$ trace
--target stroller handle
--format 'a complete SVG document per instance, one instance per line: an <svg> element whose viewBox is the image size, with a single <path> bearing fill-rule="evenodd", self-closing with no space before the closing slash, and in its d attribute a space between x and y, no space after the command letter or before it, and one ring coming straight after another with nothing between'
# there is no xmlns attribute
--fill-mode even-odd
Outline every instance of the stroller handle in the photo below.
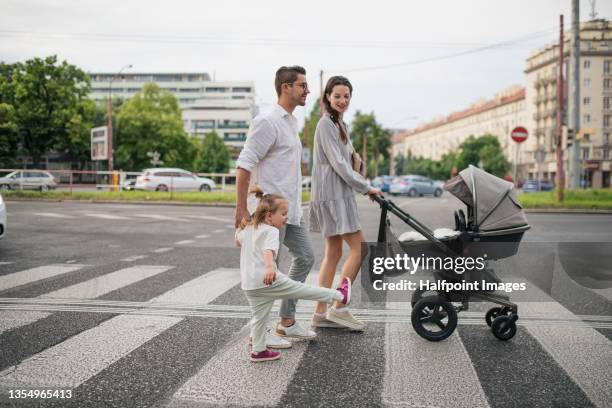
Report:
<svg viewBox="0 0 612 408"><path fill-rule="evenodd" d="M372 195L373 200L377 202L381 207L387 207L389 206L389 202L383 197L385 196Z"/></svg>

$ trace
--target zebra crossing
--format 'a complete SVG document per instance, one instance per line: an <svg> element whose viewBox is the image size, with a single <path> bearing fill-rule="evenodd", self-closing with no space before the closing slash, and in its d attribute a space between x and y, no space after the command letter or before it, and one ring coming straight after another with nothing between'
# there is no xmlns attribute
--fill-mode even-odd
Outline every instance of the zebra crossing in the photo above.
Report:
<svg viewBox="0 0 612 408"><path fill-rule="evenodd" d="M576 315L553 299L538 303L520 302L519 334L511 342L499 342L490 335L481 311L461 312L457 333L441 343L423 341L410 327L410 303L389 302L375 309L359 296L359 283L352 311L369 325L364 333L321 328L317 342L296 342L276 363L252 364L247 358L249 308L239 289L240 270L211 266L210 270L186 273L177 265L136 265L92 273L92 265L74 264L40 265L0 276L0 406L27 402L7 399L10 389L73 389L72 400L35 400L43 406L294 406L506 407L542 406L611 407L612 399L612 316ZM52 281L64 282L63 286L31 297L19 295L24 289ZM306 325L313 308L313 302L300 301L297 317ZM308 283L316 283L316 274L310 274ZM146 293L133 288L154 287Z"/></svg>

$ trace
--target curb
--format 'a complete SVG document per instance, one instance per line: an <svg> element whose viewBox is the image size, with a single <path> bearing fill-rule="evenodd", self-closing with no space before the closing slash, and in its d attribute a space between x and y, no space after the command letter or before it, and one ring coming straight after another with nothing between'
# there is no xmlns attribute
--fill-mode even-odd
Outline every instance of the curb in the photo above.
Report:
<svg viewBox="0 0 612 408"><path fill-rule="evenodd" d="M102 200L75 200L65 199L67 200L59 199L39 199L17 198L4 198L4 202L52 202L56 203L60 202L94 204L109 204L132 205L159 205L182 206L205 207L221 207L234 208L236 205L229 203L217 203L213 202L209 203L186 202L158 201L124 201Z"/></svg>
<svg viewBox="0 0 612 408"><path fill-rule="evenodd" d="M574 209L552 208L532 208L523 210L527 213L541 213L556 214L554 213L563 214L612 214L612 210L602 209Z"/></svg>

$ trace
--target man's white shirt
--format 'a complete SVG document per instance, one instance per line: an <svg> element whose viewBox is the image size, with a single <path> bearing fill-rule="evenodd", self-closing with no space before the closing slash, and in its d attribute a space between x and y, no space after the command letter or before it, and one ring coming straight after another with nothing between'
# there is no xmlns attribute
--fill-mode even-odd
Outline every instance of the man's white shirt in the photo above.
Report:
<svg viewBox="0 0 612 408"><path fill-rule="evenodd" d="M237 166L251 172L251 182L259 186L265 194L278 193L287 199L289 204L288 223L294 225L300 225L302 214L301 206L302 202L301 167L302 145L299 137L297 119L277 103L271 111L257 116L253 121L248 133L246 142L237 161ZM250 195L248 201L248 210L252 213L257 202L253 195Z"/></svg>

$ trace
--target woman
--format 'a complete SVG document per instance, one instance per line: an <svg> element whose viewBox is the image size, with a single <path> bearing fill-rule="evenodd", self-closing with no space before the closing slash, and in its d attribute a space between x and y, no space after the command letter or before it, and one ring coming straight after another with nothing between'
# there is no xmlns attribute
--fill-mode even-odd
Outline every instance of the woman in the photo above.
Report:
<svg viewBox="0 0 612 408"><path fill-rule="evenodd" d="M341 281L347 277L353 282L359 270L361 258L361 244L364 240L358 215L354 191L364 194L381 195L380 189L370 188L365 179L353 167L353 161L358 159L348 135L343 115L348 109L352 93L352 86L346 77L334 76L327 83L324 94L325 113L318 122L314 139L313 165L311 182L310 225L311 231L322 232L325 238L325 253L319 274L319 286L331 288L338 263L341 258L343 241L348 244L350 251L341 271ZM312 327L348 327L355 330L363 330L366 324L354 318L347 308L338 302L328 309L325 303L318 302L312 321Z"/></svg>

